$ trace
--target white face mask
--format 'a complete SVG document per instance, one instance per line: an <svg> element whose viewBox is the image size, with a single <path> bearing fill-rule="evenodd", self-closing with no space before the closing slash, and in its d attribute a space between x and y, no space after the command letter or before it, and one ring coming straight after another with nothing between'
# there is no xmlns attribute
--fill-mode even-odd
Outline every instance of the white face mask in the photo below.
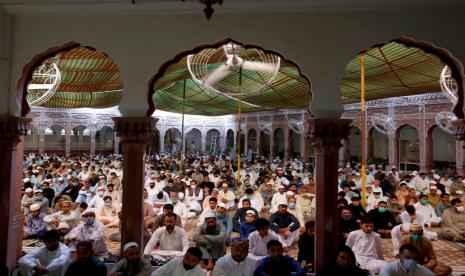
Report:
<svg viewBox="0 0 465 276"><path fill-rule="evenodd" d="M192 190L195 190L196 189L196 185L191 185Z"/></svg>
<svg viewBox="0 0 465 276"><path fill-rule="evenodd" d="M460 206L456 207L457 212L461 212L460 213L464 212L465 207L463 206Z"/></svg>

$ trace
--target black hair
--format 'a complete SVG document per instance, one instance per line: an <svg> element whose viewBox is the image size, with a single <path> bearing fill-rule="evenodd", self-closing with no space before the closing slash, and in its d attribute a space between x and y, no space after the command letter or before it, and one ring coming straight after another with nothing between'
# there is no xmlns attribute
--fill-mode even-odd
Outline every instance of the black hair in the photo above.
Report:
<svg viewBox="0 0 465 276"><path fill-rule="evenodd" d="M210 197L209 200L209 202L217 202L218 201L217 198L213 197Z"/></svg>
<svg viewBox="0 0 465 276"><path fill-rule="evenodd" d="M87 209L88 205L86 202L81 202L79 206L80 208Z"/></svg>
<svg viewBox="0 0 465 276"><path fill-rule="evenodd" d="M399 254L403 253L406 250L413 252L419 253L417 252L419 252L417 248L411 244L405 244L401 246L399 250Z"/></svg>
<svg viewBox="0 0 465 276"><path fill-rule="evenodd" d="M105 186L107 187L111 186L114 187L114 184L110 183L109 183Z"/></svg>
<svg viewBox="0 0 465 276"><path fill-rule="evenodd" d="M405 209L407 212L407 213L412 214L414 214L416 210L414 206L412 205L407 205L406 204Z"/></svg>
<svg viewBox="0 0 465 276"><path fill-rule="evenodd" d="M253 190L254 189L248 188L245 189L245 194L253 194L254 193Z"/></svg>
<svg viewBox="0 0 465 276"><path fill-rule="evenodd" d="M315 228L315 221L309 221L305 223L305 229L307 230L313 228Z"/></svg>
<svg viewBox="0 0 465 276"><path fill-rule="evenodd" d="M54 239L54 238L59 240L60 239L60 235L58 231L56 230L52 230L45 232L45 233L42 238L42 239L45 243L47 240Z"/></svg>
<svg viewBox="0 0 465 276"><path fill-rule="evenodd" d="M458 204L462 203L460 199L453 199L451 202L451 206L456 205L454 204L460 203Z"/></svg>
<svg viewBox="0 0 465 276"><path fill-rule="evenodd" d="M76 249L80 247L84 247L89 250L93 252L93 243L89 241L85 240L87 241L79 241L76 246Z"/></svg>
<svg viewBox="0 0 465 276"><path fill-rule="evenodd" d="M268 250L272 247L275 246L277 246L282 247L282 243L277 240L271 240L267 242L266 246Z"/></svg>
<svg viewBox="0 0 465 276"><path fill-rule="evenodd" d="M188 253L194 256L200 258L198 259L202 258L202 251L197 247L191 247L187 250L186 254Z"/></svg>
<svg viewBox="0 0 465 276"><path fill-rule="evenodd" d="M354 253L350 247L346 245L341 245L343 246L338 247L336 251L336 256L337 256L341 253L347 253L355 264L356 260L356 258Z"/></svg>
<svg viewBox="0 0 465 276"><path fill-rule="evenodd" d="M242 202L249 202L250 204L250 199L246 198L244 198L243 197Z"/></svg>
<svg viewBox="0 0 465 276"><path fill-rule="evenodd" d="M369 217L362 217L361 222L361 224L373 224L373 220Z"/></svg>
<svg viewBox="0 0 465 276"><path fill-rule="evenodd" d="M263 218L257 218L259 219L255 220L254 225L257 230L264 229L265 227L269 227L270 224L268 220Z"/></svg>
<svg viewBox="0 0 465 276"><path fill-rule="evenodd" d="M173 211L174 210L174 206L171 204L167 204L163 205L163 210L168 210Z"/></svg>

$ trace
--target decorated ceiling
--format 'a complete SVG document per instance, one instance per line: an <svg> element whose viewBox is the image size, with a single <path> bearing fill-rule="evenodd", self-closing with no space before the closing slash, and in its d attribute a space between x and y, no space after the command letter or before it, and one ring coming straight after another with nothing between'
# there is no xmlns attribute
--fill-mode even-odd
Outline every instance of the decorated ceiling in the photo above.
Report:
<svg viewBox="0 0 465 276"><path fill-rule="evenodd" d="M213 116L231 114L236 114L240 104L242 112L254 112L281 109L308 109L311 99L310 82L300 72L296 64L286 60L276 53L266 51L258 47L241 45L230 41L210 48L204 48L196 52L182 54L164 69L163 75L155 81L153 98L156 109L172 112Z"/></svg>
<svg viewBox="0 0 465 276"><path fill-rule="evenodd" d="M104 108L118 105L122 98L122 90L123 86L118 67L107 55L101 52L87 47L79 46L68 51L62 52L47 60L40 66L35 69L32 80L29 82L27 99L30 105L53 108L80 108L84 107L95 108Z"/></svg>
<svg viewBox="0 0 465 276"><path fill-rule="evenodd" d="M427 53L420 49L413 47L409 47L397 42L391 42L386 44L374 47L368 50L364 53L365 57L365 101L414 95L435 92L441 92L441 87L439 82L441 73L445 65L434 55ZM349 63L346 67L344 77L340 84L342 103L347 104L361 102L360 71L360 54L353 59Z"/></svg>

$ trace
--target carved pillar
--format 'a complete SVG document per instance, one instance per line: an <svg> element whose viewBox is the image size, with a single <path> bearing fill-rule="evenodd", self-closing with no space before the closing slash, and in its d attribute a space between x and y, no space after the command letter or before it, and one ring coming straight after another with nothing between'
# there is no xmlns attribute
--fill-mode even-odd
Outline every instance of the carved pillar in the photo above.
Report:
<svg viewBox="0 0 465 276"><path fill-rule="evenodd" d="M65 156L70 156L71 146L71 126L69 122L67 122L65 128Z"/></svg>
<svg viewBox="0 0 465 276"><path fill-rule="evenodd" d="M341 146L341 139L347 138L349 134L351 120L345 119L309 119L309 130L307 134L314 149L316 165L315 171L316 183L316 231L315 246L316 258L315 262L317 270L321 268L325 261L335 259L335 251L337 247L338 225L339 218L336 206L338 189L337 182L337 177L339 150Z"/></svg>
<svg viewBox="0 0 465 276"><path fill-rule="evenodd" d="M465 173L465 119L460 119L451 122L452 126L454 126L455 130L456 144L456 165L457 171L459 175L464 175Z"/></svg>
<svg viewBox="0 0 465 276"><path fill-rule="evenodd" d="M390 135L388 135L389 156L389 166L396 166L396 168L399 168L399 139L398 135L394 134Z"/></svg>
<svg viewBox="0 0 465 276"><path fill-rule="evenodd" d="M201 152L204 153L206 152L206 142L207 136L205 131L202 131L201 134Z"/></svg>
<svg viewBox="0 0 465 276"><path fill-rule="evenodd" d="M115 155L119 154L120 136L119 138L116 133L115 131L114 144L114 153Z"/></svg>
<svg viewBox="0 0 465 276"><path fill-rule="evenodd" d="M347 138L341 140L342 146L339 150L339 161L338 166L341 168L345 167L345 158L349 152L349 139L345 139Z"/></svg>
<svg viewBox="0 0 465 276"><path fill-rule="evenodd" d="M14 117L0 117L0 141L1 145L0 150L0 178L2 182L0 189L1 202L0 207L0 242L0 266L7 266L12 272L17 259L21 253L22 245L23 216L20 209L21 193L21 178L23 149L22 136L27 134L30 118Z"/></svg>
<svg viewBox="0 0 465 276"><path fill-rule="evenodd" d="M81 149L83 144L83 140L84 130L79 130L78 133L78 148Z"/></svg>
<svg viewBox="0 0 465 276"><path fill-rule="evenodd" d="M155 132L155 125L158 119L153 117L114 117L115 126L115 130L117 134L121 139L124 163L123 173L124 177L122 181L123 189L121 233L121 249L128 242L136 242L141 245L143 242L143 231L144 227L143 206L144 202L143 198L144 178L144 160L145 148Z"/></svg>

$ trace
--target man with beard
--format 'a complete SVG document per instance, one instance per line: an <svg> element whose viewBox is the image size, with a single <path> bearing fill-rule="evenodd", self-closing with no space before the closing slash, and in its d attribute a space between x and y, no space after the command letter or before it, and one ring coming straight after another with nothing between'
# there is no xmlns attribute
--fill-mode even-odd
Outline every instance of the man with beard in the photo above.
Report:
<svg viewBox="0 0 465 276"><path fill-rule="evenodd" d="M178 257L173 259L153 272L151 276L205 276L205 271L198 265L202 257L202 253L200 249L196 247L190 247L187 251L184 257Z"/></svg>
<svg viewBox="0 0 465 276"><path fill-rule="evenodd" d="M406 244L410 244L418 249L418 255L416 259L419 264L424 266L433 272L437 275L450 275L452 271L451 267L444 264L438 261L435 254L431 241L427 238L423 236L423 225L413 224L410 227L410 234L402 237L400 242L401 246Z"/></svg>
<svg viewBox="0 0 465 276"><path fill-rule="evenodd" d="M218 223L214 213L205 214L204 223L199 226L193 236L193 240L200 249L202 251L203 259L208 261L207 269L212 269L215 261L225 255L226 252L224 243L227 237L226 234L226 228L222 223Z"/></svg>
<svg viewBox="0 0 465 276"><path fill-rule="evenodd" d="M248 239L244 238L237 237L231 240L231 253L224 256L219 259L216 263L211 275L214 276L220 276L225 275L232 276L253 275L257 265L257 261L252 257L248 256L249 247L249 243Z"/></svg>
<svg viewBox="0 0 465 276"><path fill-rule="evenodd" d="M150 275L153 269L151 263L150 263L144 259L141 259L141 255L140 248L138 244L134 242L130 242L123 246L124 258L114 265L111 271L107 276L146 276Z"/></svg>
<svg viewBox="0 0 465 276"><path fill-rule="evenodd" d="M104 263L94 255L92 243L89 241L80 241L76 247L76 261L70 264L70 265L66 271L65 276L80 276L84 275L101 276L107 276L107 269Z"/></svg>
<svg viewBox="0 0 465 276"><path fill-rule="evenodd" d="M360 228L359 224L353 216L351 211L348 207L344 207L343 209L342 207L339 223L339 243L340 245L344 245L348 236L350 232L360 229Z"/></svg>

